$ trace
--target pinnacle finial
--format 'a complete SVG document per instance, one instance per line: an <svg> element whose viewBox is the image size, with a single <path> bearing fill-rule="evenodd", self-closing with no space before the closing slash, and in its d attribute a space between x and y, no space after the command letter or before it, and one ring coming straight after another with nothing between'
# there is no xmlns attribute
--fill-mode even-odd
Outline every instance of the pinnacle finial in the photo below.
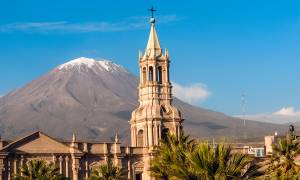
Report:
<svg viewBox="0 0 300 180"><path fill-rule="evenodd" d="M140 48L139 51L139 61L142 57L142 52Z"/></svg>
<svg viewBox="0 0 300 180"><path fill-rule="evenodd" d="M119 139L118 134L117 132L115 135L115 143L119 143Z"/></svg>
<svg viewBox="0 0 300 180"><path fill-rule="evenodd" d="M74 131L72 137L72 142L75 142L76 141L76 137Z"/></svg>
<svg viewBox="0 0 300 180"><path fill-rule="evenodd" d="M168 51L167 47L166 49L165 47L165 56L168 57L169 56Z"/></svg>

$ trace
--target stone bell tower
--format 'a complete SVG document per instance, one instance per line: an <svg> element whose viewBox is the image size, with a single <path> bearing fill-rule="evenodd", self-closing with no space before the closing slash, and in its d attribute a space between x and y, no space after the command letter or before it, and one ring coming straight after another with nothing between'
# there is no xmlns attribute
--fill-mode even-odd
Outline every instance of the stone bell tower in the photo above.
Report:
<svg viewBox="0 0 300 180"><path fill-rule="evenodd" d="M169 71L170 65L170 61L167 48L163 54L157 35L155 25L155 20L152 14L151 23L151 28L148 42L144 55L140 50L139 55L140 79L138 88L139 92L139 107L133 111L130 122L131 128L131 147L149 147L159 145L160 139L165 137L168 132L178 135L181 128L181 123L183 120L181 117L180 111L172 105L172 86L170 82Z"/></svg>

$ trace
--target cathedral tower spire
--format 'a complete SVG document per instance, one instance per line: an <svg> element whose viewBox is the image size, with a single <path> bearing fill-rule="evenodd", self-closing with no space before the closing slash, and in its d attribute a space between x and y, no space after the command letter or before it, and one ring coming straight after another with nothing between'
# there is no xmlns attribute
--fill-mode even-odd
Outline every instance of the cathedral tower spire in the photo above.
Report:
<svg viewBox="0 0 300 180"><path fill-rule="evenodd" d="M151 23L151 28L149 37L146 49L146 54L150 57L152 57L160 55L162 52L158 38L156 31L155 24L155 20L153 16L150 21Z"/></svg>
<svg viewBox="0 0 300 180"><path fill-rule="evenodd" d="M151 7L152 16L150 20L151 25L149 37L145 52L146 53L139 52L140 80L138 90L139 88L139 107L133 111L130 122L131 126L131 145L134 147L151 147L159 144L160 139L164 138L167 132L169 132L178 135L181 128L182 119L179 110L172 105L172 88L169 77L169 72L170 62L167 50L163 54L159 41L155 25L155 19L153 15L154 9Z"/></svg>

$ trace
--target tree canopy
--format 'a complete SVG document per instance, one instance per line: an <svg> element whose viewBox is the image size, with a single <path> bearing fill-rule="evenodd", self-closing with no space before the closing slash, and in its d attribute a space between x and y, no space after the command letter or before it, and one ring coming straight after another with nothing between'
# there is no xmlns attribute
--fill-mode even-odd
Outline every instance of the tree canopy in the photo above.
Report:
<svg viewBox="0 0 300 180"><path fill-rule="evenodd" d="M32 160L28 162L24 164L23 164L18 173L13 179L16 180L64 180L68 179L61 174L59 173L59 169L57 168L52 164L50 164L48 165L45 161L41 160Z"/></svg>
<svg viewBox="0 0 300 180"><path fill-rule="evenodd" d="M111 161L108 161L107 164L101 165L96 169L93 169L92 173L91 174L90 180L123 180L124 178L124 174L122 169L116 166L115 167Z"/></svg>
<svg viewBox="0 0 300 180"><path fill-rule="evenodd" d="M252 158L245 154L237 153L232 153L232 148L223 144L218 144L215 146L211 146L207 143L199 143L187 136L186 136L181 132L178 137L168 133L166 140L161 141L161 145L157 147L156 155L152 161L150 170L152 175L157 179L170 180L184 179L189 180L217 180L238 179L251 178L255 176L256 167L252 161Z"/></svg>

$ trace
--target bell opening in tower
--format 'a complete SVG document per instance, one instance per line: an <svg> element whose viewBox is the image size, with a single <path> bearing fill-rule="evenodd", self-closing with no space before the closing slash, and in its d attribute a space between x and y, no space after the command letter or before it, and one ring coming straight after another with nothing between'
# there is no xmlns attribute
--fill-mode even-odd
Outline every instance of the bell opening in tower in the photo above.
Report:
<svg viewBox="0 0 300 180"><path fill-rule="evenodd" d="M153 81L153 67L151 65L149 68L149 81Z"/></svg>
<svg viewBox="0 0 300 180"><path fill-rule="evenodd" d="M157 69L158 73L158 83L161 84L162 84L162 68L160 65Z"/></svg>

